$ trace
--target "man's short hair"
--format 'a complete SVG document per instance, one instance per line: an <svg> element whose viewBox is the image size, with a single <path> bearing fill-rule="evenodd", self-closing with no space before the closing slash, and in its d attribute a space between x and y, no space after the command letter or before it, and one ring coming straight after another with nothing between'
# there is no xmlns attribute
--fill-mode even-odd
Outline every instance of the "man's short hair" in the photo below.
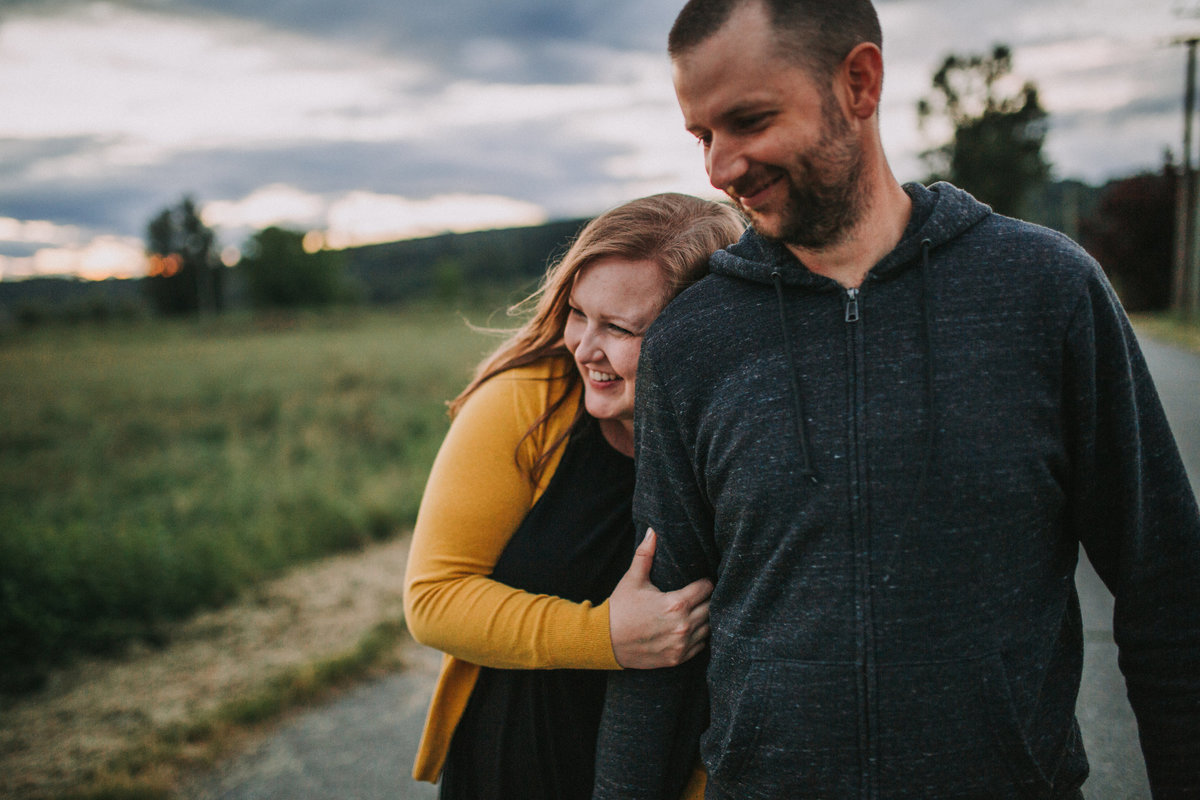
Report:
<svg viewBox="0 0 1200 800"><path fill-rule="evenodd" d="M728 20L734 10L749 2L761 2L767 11L774 29L781 56L795 65L808 70L815 76L831 76L854 47L863 42L871 42L882 48L882 34L877 14L871 0L689 0L676 18L668 39L668 52L672 58L676 58L702 43L717 32Z"/></svg>

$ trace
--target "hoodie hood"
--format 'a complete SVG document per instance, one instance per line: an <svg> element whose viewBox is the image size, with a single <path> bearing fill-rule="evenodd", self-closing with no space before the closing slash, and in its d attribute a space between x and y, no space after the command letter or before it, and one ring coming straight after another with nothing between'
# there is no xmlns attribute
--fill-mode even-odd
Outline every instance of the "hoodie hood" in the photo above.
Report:
<svg viewBox="0 0 1200 800"><path fill-rule="evenodd" d="M915 263L924 245L932 249L955 238L992 213L990 207L977 201L969 194L947 183L937 183L927 188L915 183L905 185L904 189L912 201L912 213L905 231L896 247L870 271L872 275L881 279L900 272ZM750 228L737 243L713 255L711 262L711 272L766 284L772 284L776 273L784 285L817 288L830 288L833 282L808 270L782 243L767 240Z"/></svg>

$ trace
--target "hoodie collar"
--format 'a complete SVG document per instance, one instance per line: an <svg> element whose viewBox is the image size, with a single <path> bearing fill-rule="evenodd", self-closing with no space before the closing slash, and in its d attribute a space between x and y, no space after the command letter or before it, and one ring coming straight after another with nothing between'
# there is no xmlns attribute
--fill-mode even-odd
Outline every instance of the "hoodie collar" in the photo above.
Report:
<svg viewBox="0 0 1200 800"><path fill-rule="evenodd" d="M905 184L904 189L912 201L912 213L900 241L894 249L872 268L869 276L875 279L886 279L907 269L914 264L921 252L923 242L934 248L953 239L991 213L989 207L977 201L967 193L947 183L937 183L927 188L915 183ZM778 273L784 285L828 290L838 288L835 281L812 272L781 243L766 239L750 228L737 243L715 254L711 262L712 272L767 284L772 283L772 275Z"/></svg>

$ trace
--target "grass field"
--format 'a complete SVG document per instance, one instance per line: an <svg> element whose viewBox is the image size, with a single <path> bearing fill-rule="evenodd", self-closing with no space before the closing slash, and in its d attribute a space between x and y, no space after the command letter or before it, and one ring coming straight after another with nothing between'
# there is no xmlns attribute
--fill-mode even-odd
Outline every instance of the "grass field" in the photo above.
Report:
<svg viewBox="0 0 1200 800"><path fill-rule="evenodd" d="M426 474L447 425L444 402L461 388L478 358L492 343L453 312L356 312L331 316L179 323L156 322L112 327L55 328L8 334L0 339L0 677L9 689L36 678L42 667L74 651L106 649L138 636L153 641L158 623L225 600L289 565L392 535L413 521ZM480 313L469 315L473 323L489 321Z"/></svg>

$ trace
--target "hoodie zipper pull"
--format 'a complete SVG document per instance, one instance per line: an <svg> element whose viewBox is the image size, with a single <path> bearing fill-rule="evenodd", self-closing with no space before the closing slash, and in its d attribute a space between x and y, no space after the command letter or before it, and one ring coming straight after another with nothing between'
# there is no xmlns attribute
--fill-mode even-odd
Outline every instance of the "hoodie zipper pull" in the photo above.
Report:
<svg viewBox="0 0 1200 800"><path fill-rule="evenodd" d="M858 300L859 290L856 288L846 290L846 303L845 322L850 323L856 322L860 319Z"/></svg>

